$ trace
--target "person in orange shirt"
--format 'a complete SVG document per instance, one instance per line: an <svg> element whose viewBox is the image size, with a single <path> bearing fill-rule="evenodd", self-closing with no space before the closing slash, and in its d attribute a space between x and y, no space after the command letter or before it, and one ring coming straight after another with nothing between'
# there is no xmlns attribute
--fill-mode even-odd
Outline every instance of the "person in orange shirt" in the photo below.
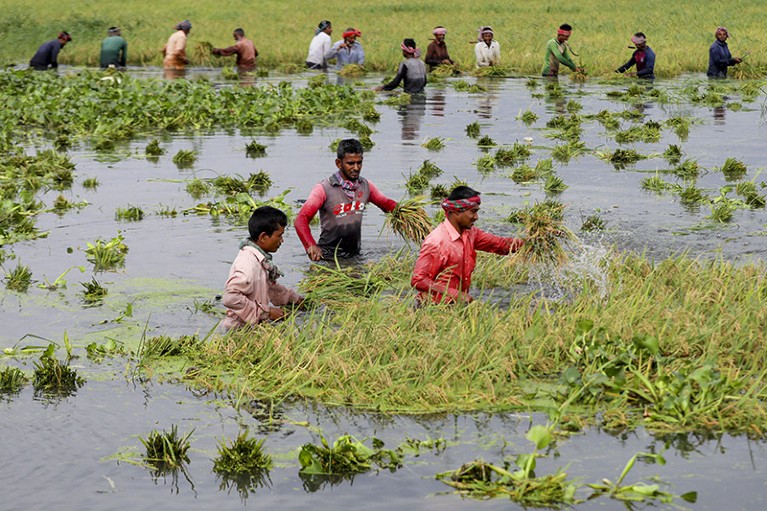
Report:
<svg viewBox="0 0 767 511"><path fill-rule="evenodd" d="M186 55L186 49L187 37L193 25L187 19L174 26L176 31L170 37L162 50L164 56L163 65L164 69L169 70L184 70L189 61Z"/></svg>
<svg viewBox="0 0 767 511"><path fill-rule="evenodd" d="M481 202L480 193L467 186L458 186L442 203L442 207L445 211L446 219L424 239L412 274L411 285L419 292L418 303L470 303L473 299L469 293L472 274L476 265L476 250L505 255L517 251L525 242L518 238L497 236L483 231L475 227Z"/></svg>

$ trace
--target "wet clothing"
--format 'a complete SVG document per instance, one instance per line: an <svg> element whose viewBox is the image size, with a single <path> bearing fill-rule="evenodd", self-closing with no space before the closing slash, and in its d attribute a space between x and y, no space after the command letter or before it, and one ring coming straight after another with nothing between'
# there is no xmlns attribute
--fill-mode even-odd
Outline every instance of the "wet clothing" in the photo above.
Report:
<svg viewBox="0 0 767 511"><path fill-rule="evenodd" d="M229 275L222 298L222 303L227 309L226 317L221 325L227 330L268 320L271 305L277 307L293 303L298 303L301 298L296 292L276 282L277 273L271 262L271 255L265 252L251 242L241 248L230 269Z"/></svg>
<svg viewBox="0 0 767 511"><path fill-rule="evenodd" d="M345 189L336 172L313 187L307 200L299 212L295 221L296 232L305 249L316 245L323 251L323 259L333 259L337 248L339 257L353 257L361 252L361 229L364 211L369 201L385 212L390 212L395 208L397 203L383 195L373 183L361 177L357 181L355 190ZM310 221L319 210L321 231L319 242L315 242L309 226Z"/></svg>
<svg viewBox="0 0 767 511"><path fill-rule="evenodd" d="M731 54L727 43L717 39L711 46L709 52L709 64L707 72L707 77L726 78L727 74L727 67L736 65L737 63Z"/></svg>
<svg viewBox="0 0 767 511"><path fill-rule="evenodd" d="M237 41L235 45L225 48L217 50L216 54L224 56L236 55L236 64L239 71L253 71L256 67L256 57L258 56L258 52L253 42L243 36L242 38Z"/></svg>
<svg viewBox="0 0 767 511"><path fill-rule="evenodd" d="M352 45L347 48L339 48L345 41L343 40L338 41L332 46L331 51L327 57L329 59L336 58L336 68L340 70L345 66L350 64L354 64L362 66L364 65L365 54L362 46L360 43L355 41Z"/></svg>
<svg viewBox="0 0 767 511"><path fill-rule="evenodd" d="M29 67L38 70L47 70L50 68L56 69L58 66L57 57L62 47L61 43L57 38L42 44L38 49L30 61Z"/></svg>
<svg viewBox="0 0 767 511"><path fill-rule="evenodd" d="M521 239L501 237L485 232L475 227L465 230L460 234L449 221L445 220L424 239L412 275L411 284L419 293L418 302L449 303L457 301L460 293L469 293L472 275L476 265L476 250L506 255L517 250L523 243Z"/></svg>
<svg viewBox="0 0 767 511"><path fill-rule="evenodd" d="M307 68L316 69L325 69L327 66L327 61L332 51L332 40L330 35L323 31L321 31L315 35L310 44L306 61Z"/></svg>
<svg viewBox="0 0 767 511"><path fill-rule="evenodd" d="M403 86L404 92L411 94L423 92L427 79L425 64L417 57L407 58L401 62L396 75L392 81L382 87L383 90L392 90L399 86L400 82L403 82Z"/></svg>
<svg viewBox="0 0 767 511"><path fill-rule="evenodd" d="M490 46L489 46L483 41L478 42L475 46L475 54L477 67L497 66L500 62L500 46L498 42L492 39Z"/></svg>
<svg viewBox="0 0 767 511"><path fill-rule="evenodd" d="M187 61L186 52L187 34L182 30L178 30L173 34L171 35L162 51L164 55L163 65L164 69L173 69L182 70L185 68Z"/></svg>
<svg viewBox="0 0 767 511"><path fill-rule="evenodd" d="M560 44L556 37L547 42L544 63L542 70L542 76L558 76L561 63L575 72L577 65L571 60L569 49L565 42Z"/></svg>
<svg viewBox="0 0 767 511"><path fill-rule="evenodd" d="M445 41L439 42L435 40L428 45L424 61L432 69L442 64L444 60L448 60L450 64L454 64L449 55Z"/></svg>
<svg viewBox="0 0 767 511"><path fill-rule="evenodd" d="M653 80L655 78L654 74L655 56L654 52L648 45L643 49L636 49L633 53L631 59L623 65L617 69L618 72L623 73L636 64L636 77Z"/></svg>
<svg viewBox="0 0 767 511"><path fill-rule="evenodd" d="M111 65L115 67L126 67L128 43L122 36L110 36L102 40L100 56L100 67L105 68Z"/></svg>

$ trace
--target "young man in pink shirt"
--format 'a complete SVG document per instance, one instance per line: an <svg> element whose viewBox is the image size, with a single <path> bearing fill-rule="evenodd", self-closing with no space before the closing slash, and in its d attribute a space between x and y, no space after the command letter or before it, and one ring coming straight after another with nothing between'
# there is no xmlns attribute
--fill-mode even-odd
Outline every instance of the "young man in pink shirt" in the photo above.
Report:
<svg viewBox="0 0 767 511"><path fill-rule="evenodd" d="M358 255L361 250L361 228L364 211L369 201L385 212L390 212L396 207L397 203L383 194L372 182L360 177L363 160L363 147L357 139L345 139L338 143L336 164L338 171L315 185L296 218L295 225L296 232L305 249L310 260L317 261L324 259L333 260L336 256L346 258ZM309 224L318 211L320 215L321 232L319 242L314 240Z"/></svg>
<svg viewBox="0 0 767 511"><path fill-rule="evenodd" d="M481 201L478 192L466 186L458 186L442 203L442 207L445 211L446 219L425 238L415 265L410 284L420 292L418 298L419 304L431 301L435 303L468 303L473 300L469 292L471 284L471 277L476 265L476 250L505 255L517 251L523 244L523 239L502 237L485 232L473 226L477 219Z"/></svg>
<svg viewBox="0 0 767 511"><path fill-rule="evenodd" d="M254 211L248 223L249 237L240 244L240 250L231 267L222 300L223 305L228 309L222 326L227 330L255 324L265 321L282 319L285 313L280 306L291 304L301 305L303 298L294 291L278 283L277 280L282 274L273 262L271 254L277 251L283 242L283 236L288 219L284 212L270 206L261 206Z"/></svg>

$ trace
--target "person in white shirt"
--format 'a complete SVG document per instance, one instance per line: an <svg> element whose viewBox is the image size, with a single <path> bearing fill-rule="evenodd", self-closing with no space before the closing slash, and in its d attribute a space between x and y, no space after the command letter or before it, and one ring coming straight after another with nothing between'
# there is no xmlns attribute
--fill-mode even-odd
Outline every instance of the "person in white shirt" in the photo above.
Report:
<svg viewBox="0 0 767 511"><path fill-rule="evenodd" d="M479 29L478 38L478 42L475 46L475 52L477 67L497 66L500 62L500 46L498 42L493 39L494 35L492 27L488 26L484 26Z"/></svg>
<svg viewBox="0 0 767 511"><path fill-rule="evenodd" d="M306 66L310 69L326 69L329 56L333 53L332 48L332 40L330 35L332 32L332 24L329 20L324 20L319 23L318 27L315 31L315 35L311 42L306 60Z"/></svg>

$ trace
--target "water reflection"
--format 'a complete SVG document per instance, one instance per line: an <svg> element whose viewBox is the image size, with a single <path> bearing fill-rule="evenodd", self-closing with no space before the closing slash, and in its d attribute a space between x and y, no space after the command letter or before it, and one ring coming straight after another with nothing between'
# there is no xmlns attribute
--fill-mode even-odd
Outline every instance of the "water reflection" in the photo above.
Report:
<svg viewBox="0 0 767 511"><path fill-rule="evenodd" d="M444 90L436 90L430 94L427 101L431 106L432 116L437 117L444 117L445 113L445 94Z"/></svg>
<svg viewBox="0 0 767 511"><path fill-rule="evenodd" d="M397 111L401 125L401 140L416 140L419 136L420 127L426 112L426 94L412 94L410 104L399 108Z"/></svg>
<svg viewBox="0 0 767 511"><path fill-rule="evenodd" d="M713 113L714 125L721 126L725 126L725 121L726 109L723 105L719 106L713 108Z"/></svg>
<svg viewBox="0 0 767 511"><path fill-rule="evenodd" d="M219 483L218 491L225 491L228 495L235 488L243 504L251 494L255 494L258 489L263 488L271 488L272 482L269 475L269 471L263 470L258 470L251 473L235 475L218 475L217 480Z"/></svg>
<svg viewBox="0 0 767 511"><path fill-rule="evenodd" d="M167 80L174 80L184 78L186 75L186 69L163 69L163 77Z"/></svg>

